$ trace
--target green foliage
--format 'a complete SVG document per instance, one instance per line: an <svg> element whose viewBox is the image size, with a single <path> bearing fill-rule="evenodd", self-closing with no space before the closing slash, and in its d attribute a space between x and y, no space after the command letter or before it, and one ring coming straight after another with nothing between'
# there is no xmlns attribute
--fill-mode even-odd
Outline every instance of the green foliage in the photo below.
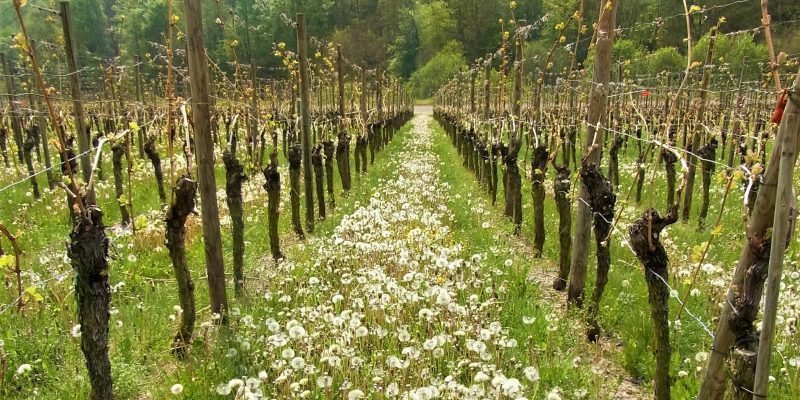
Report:
<svg viewBox="0 0 800 400"><path fill-rule="evenodd" d="M419 38L414 19L409 16L401 20L400 27L401 32L394 41L391 47L393 55L390 61L390 70L398 76L404 79L408 79L416 68L416 61L419 51Z"/></svg>
<svg viewBox="0 0 800 400"><path fill-rule="evenodd" d="M525 44L523 51L525 60L531 60L531 64L529 67L526 63L525 69L531 73L537 73L540 69L545 67L545 63L547 56L553 45L553 41L546 39L540 39ZM562 46L558 46L553 52L550 61L553 64L547 72L554 73L559 73L567 71L571 63L572 57L571 53Z"/></svg>
<svg viewBox="0 0 800 400"><path fill-rule="evenodd" d="M455 74L461 69L466 68L466 61L464 57L459 43L455 41L451 41L427 63L411 75L410 83L414 96L418 98L426 98L431 96Z"/></svg>
<svg viewBox="0 0 800 400"><path fill-rule="evenodd" d="M419 39L419 53L417 57L417 65L425 65L438 52L455 36L456 23L452 11L448 6L446 2L441 0L437 0L429 3L419 2L413 12L413 16L416 21Z"/></svg>
<svg viewBox="0 0 800 400"><path fill-rule="evenodd" d="M665 71L670 72L675 72L684 69L686 65L685 57L679 53L675 47L663 47L655 51L647 56L646 68L646 72L651 75L657 74Z"/></svg>
<svg viewBox="0 0 800 400"><path fill-rule="evenodd" d="M645 51L633 41L625 39L621 39L614 42L612 53L612 63L616 65L622 64L624 73L626 77L635 76L645 72L646 68ZM592 51L589 55L586 61L585 66L589 71L593 71L594 55ZM617 69L613 67L612 72L616 73Z"/></svg>
<svg viewBox="0 0 800 400"><path fill-rule="evenodd" d="M753 64L754 61L761 62L768 59L768 51L765 45L761 44L755 43L752 36L746 34L742 34L730 36L718 34L716 38L713 54L713 60L714 64L728 67L732 71L738 73L745 64L747 64L745 73L748 78L757 77L759 72ZM692 62L704 62L708 48L710 38L708 34L705 34L692 49Z"/></svg>

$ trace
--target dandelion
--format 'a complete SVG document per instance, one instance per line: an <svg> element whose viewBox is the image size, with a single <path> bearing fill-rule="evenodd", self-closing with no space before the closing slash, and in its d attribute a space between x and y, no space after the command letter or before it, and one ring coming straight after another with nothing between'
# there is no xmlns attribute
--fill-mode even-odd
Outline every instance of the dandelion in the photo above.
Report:
<svg viewBox="0 0 800 400"><path fill-rule="evenodd" d="M285 348L281 353L282 358L287 359L291 359L295 357L295 353L293 349L289 348Z"/></svg>
<svg viewBox="0 0 800 400"><path fill-rule="evenodd" d="M522 386L518 379L511 378L506 380L502 383L502 387L503 393L507 396L512 398L516 398L520 394L522 390Z"/></svg>
<svg viewBox="0 0 800 400"><path fill-rule="evenodd" d="M72 337L75 338L77 338L81 336L81 324L77 324L72 327L70 332Z"/></svg>
<svg viewBox="0 0 800 400"><path fill-rule="evenodd" d="M513 263L514 262L510 259L506 259L504 262L505 267L511 267Z"/></svg>
<svg viewBox="0 0 800 400"><path fill-rule="evenodd" d="M316 384L318 388L322 389L329 388L332 384L333 380L330 376L326 375L321 375L316 378Z"/></svg>
<svg viewBox="0 0 800 400"><path fill-rule="evenodd" d="M708 358L708 353L706 352L698 352L697 354L696 352L695 359L696 361L701 363L706 361Z"/></svg>
<svg viewBox="0 0 800 400"><path fill-rule="evenodd" d="M488 381L490 379L488 375L481 371L480 371L474 376L473 380L476 382L480 383Z"/></svg>
<svg viewBox="0 0 800 400"><path fill-rule="evenodd" d="M174 395L180 395L183 391L183 385L177 383L173 385L172 385L170 389L170 392Z"/></svg>
<svg viewBox="0 0 800 400"><path fill-rule="evenodd" d="M222 383L218 385L217 384L216 390L217 394L224 396L226 396L230 394L232 390L232 389L228 384Z"/></svg>
<svg viewBox="0 0 800 400"><path fill-rule="evenodd" d="M33 369L32 368L31 364L25 363L26 364L22 364L17 368L16 373L16 375L24 375L31 371Z"/></svg>
<svg viewBox="0 0 800 400"><path fill-rule="evenodd" d="M549 400L562 400L561 394L561 390L559 387L555 387L547 394L546 399Z"/></svg>
<svg viewBox="0 0 800 400"><path fill-rule="evenodd" d="M366 398L364 392L358 389L356 389L351 391L348 394L348 400L354 400Z"/></svg>
<svg viewBox="0 0 800 400"><path fill-rule="evenodd" d="M289 337L296 340L305 337L307 334L305 330L302 326L298 325L296 325L289 329Z"/></svg>
<svg viewBox="0 0 800 400"><path fill-rule="evenodd" d="M538 369L534 366L527 366L523 371L524 374L527 379L531 382L538 382L540 378L540 375Z"/></svg>
<svg viewBox="0 0 800 400"><path fill-rule="evenodd" d="M300 370L304 368L305 366L305 360L301 357L295 357L291 360L290 364L292 368L296 370Z"/></svg>
<svg viewBox="0 0 800 400"><path fill-rule="evenodd" d="M369 332L367 328L363 326L361 326L356 330L355 334L357 338L362 338L368 335Z"/></svg>
<svg viewBox="0 0 800 400"><path fill-rule="evenodd" d="M397 384L393 382L388 385L385 390L385 395L388 397L394 397L399 395L399 388Z"/></svg>

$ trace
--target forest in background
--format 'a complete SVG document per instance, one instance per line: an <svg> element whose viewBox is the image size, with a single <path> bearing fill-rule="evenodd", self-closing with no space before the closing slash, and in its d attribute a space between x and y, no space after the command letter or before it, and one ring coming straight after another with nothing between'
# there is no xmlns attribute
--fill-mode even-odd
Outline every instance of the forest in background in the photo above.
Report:
<svg viewBox="0 0 800 400"><path fill-rule="evenodd" d="M327 41L343 44L345 57L352 63L385 68L408 83L418 98L427 98L458 70L500 47L504 31L512 30L511 21L515 18L533 26L525 49L528 71L534 71L555 44L550 72L560 73L568 69L575 49L579 69L591 62L588 47L599 9L597 2L584 0L583 29L585 33L576 46L577 18L571 18L580 8L581 0L531 0L509 1L487 0L205 0L205 32L209 55L226 73L233 70L230 60L236 59L243 63L256 62L261 77L283 76L282 59L274 56L276 43L285 42L290 49L295 48L295 36L289 17L300 11L306 14L310 34L321 48ZM163 51L167 21L166 0L71 0L81 66L109 65L118 59L126 63L137 55L154 61ZM661 0L626 0L616 19L620 30L614 51L614 60L624 60L624 73L631 78L656 74L663 71L678 72L685 68L686 26L682 2ZM761 73L759 63L768 60L760 25L760 2L756 0L694 0L689 5L708 12L690 14L697 58L703 54L703 35L722 18L721 32L728 33L717 45L718 59L737 75L743 63L748 63L747 76L754 79ZM59 46L63 42L58 16L51 11L58 8L57 0L29 0L23 10L32 37L41 39L52 64L58 62ZM776 52L800 53L800 43L791 33L797 32L800 3L795 0L773 0L769 2ZM0 3L0 52L13 53L13 37L18 31L10 0ZM176 15L182 16L182 1L174 1ZM144 73L155 77L158 69L154 66Z"/></svg>

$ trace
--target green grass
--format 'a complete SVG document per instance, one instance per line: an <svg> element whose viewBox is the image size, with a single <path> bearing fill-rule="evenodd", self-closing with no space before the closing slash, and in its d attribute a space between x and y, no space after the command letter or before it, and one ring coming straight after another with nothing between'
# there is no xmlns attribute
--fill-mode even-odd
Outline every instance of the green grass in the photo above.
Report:
<svg viewBox="0 0 800 400"><path fill-rule="evenodd" d="M168 398L170 384L184 383L184 398L209 398L211 388L233 376L254 375L250 367L224 357L227 350L238 343L242 325L223 330L202 324L210 321L199 220L192 223L188 244L188 259L195 280L199 317L192 357L181 363L169 354L169 346L177 324L169 319L178 300L170 262L163 244L163 213L149 167L138 167L134 175L134 214L146 214L146 222L135 237L110 233L114 237L110 279L113 286L110 349L117 399ZM561 314L527 275L531 268L553 272L558 255L557 216L549 182L545 210L547 233L543 261L531 259L515 249L511 222L502 217L501 201L493 207L438 125L432 148L438 156L440 177L450 188L449 208L454 239L470 252L487 255L487 265L502 265L508 257L514 266L504 270L505 292L500 322L519 343L502 362L517 369L537 364L543 377L538 388L562 387L568 399L574 388L587 387L591 399L604 393L607 377L592 373L593 362L603 350L585 343L580 311L570 310ZM76 322L71 267L63 260L69 225L62 191L46 192L39 202L26 195L30 185L26 181L1 193L0 222L18 234L23 256L24 287L35 287L43 301L31 300L23 315L12 307L0 314L0 337L5 368L0 383L0 397L11 399L87 398L89 384L78 340L69 334ZM643 212L651 200L659 211L666 209L661 166L652 184L646 183L642 205L623 198L632 180L636 152L632 142L620 155L622 184L616 210L624 209L612 242L612 270L599 315L605 341L620 349L609 354L631 376L642 380L646 393L653 375L652 339L647 291L641 266L623 242L628 224ZM691 297L687 307L701 322L683 313L681 328L672 325L674 398L689 398L696 393L702 374L697 368L705 364L694 359L699 352L708 352L711 339L699 323L711 326L724 292L714 281L727 282L744 240L739 187L734 188L722 219L722 234L714 239L706 261L724 272L707 275L701 271L696 286L701 294ZM254 179L245 186L246 274L249 295L237 300L229 289L230 307L263 321L281 308L276 299L267 300L255 295L279 279L269 256L265 192ZM406 126L377 157L366 176L353 178L354 188L346 198L337 190L337 210L316 226L315 236L328 236L344 216L368 200L381 183L396 176L389 160L398 154L411 127ZM694 270L692 256L697 246L711 238L710 230L697 230L696 217L701 202L697 195L690 224L678 223L667 229L664 241L670 257L670 283L682 296L689 291L687 272ZM778 378L770 390L775 398L795 398L799 392L798 370L788 362L800 354L797 336L781 336L772 374ZM287 190L283 190L280 229L283 250L292 261L306 262L314 252L313 239L303 246L291 232ZM105 162L106 183L100 183L98 201L109 227L119 220L119 209L113 194L110 159ZM523 178L523 239L532 241L530 181ZM787 284L789 296L795 296L798 243L794 238L787 254ZM0 288L0 306L16 298L15 277L5 270ZM713 185L708 226L716 219L722 195L721 185ZM23 170L0 176L0 187L24 177ZM229 225L223 226L226 263L231 266ZM594 284L594 255L591 251L587 297ZM33 365L32 373L15 377L16 368L25 362ZM217 188L224 186L224 169L217 168ZM672 321L680 305L671 299ZM39 176L40 188L46 187L45 174ZM782 302L796 302L796 297L782 298ZM300 269L295 274L305 275L313 273ZM647 183L653 167L648 164ZM497 200L504 198L501 185ZM341 188L337 172L336 187Z"/></svg>
<svg viewBox="0 0 800 400"><path fill-rule="evenodd" d="M502 313L499 317L502 324L510 329L512 335L520 344L513 353L516 360L526 360L539 368L542 378L540 388L560 387L566 389L567 396L572 396L573 389L586 388L589 392L589 399L605 395L603 388L607 377L591 373L591 359L585 356L590 349L582 341L583 334L577 330L571 315L562 318L542 297L539 286L528 279L529 260L522 254L515 254L510 233L513 229L513 223L503 218L482 215L475 210L486 206L490 212L496 211L487 195L475 195L479 189L472 172L461 166L461 159L443 131L435 124L434 150L440 160L439 168L442 180L452 187L452 194L448 205L454 216L452 227L456 239L472 252L488 255L487 265L501 266L509 286ZM507 256L513 261L511 269L502 267ZM487 220L491 222L489 229L481 225ZM535 318L529 325L523 321L528 318Z"/></svg>
<svg viewBox="0 0 800 400"><path fill-rule="evenodd" d="M722 227L720 236L712 238L711 229L698 230L697 216L701 205L701 181L699 167L689 223L678 222L666 229L661 236L670 258L670 285L679 292L681 300L690 290L691 272L698 266L692 257L706 241L713 240L705 262L717 266L721 272L710 274L700 271L694 288L699 289L699 295L690 297L681 318L681 326L671 328L673 395L676 399L695 397L703 376L701 367L706 365L696 359L698 353L711 351L712 338L706 330L715 331L715 320L744 241L742 194L739 184L732 187L720 223ZM631 139L626 149L620 149L620 184L617 196L616 214L623 210L611 240L612 266L600 310L600 323L603 329L604 340L619 344L621 351L610 353L616 363L623 366L632 377L648 385L655 372L652 351L652 331L646 285L641 264L623 241L627 238L627 228L632 221L640 217L651 204L662 214L666 212L666 187L663 166L655 166L652 160L648 163L641 205L635 202L635 187L627 200L628 190L633 183L636 158L635 140ZM800 394L799 370L789 364L789 360L800 355L800 342L796 335L782 334L777 347L782 349L773 359L772 375L780 378L771 385L771 394L783 398L793 398ZM546 263L532 263L531 268L540 268L555 273L559 254L557 230L558 216L552 192L553 169L549 167L544 208L547 235L543 251ZM529 162L523 146L519 161L526 171L522 181L523 222L522 235L528 243L533 243L532 199ZM464 168L450 140L442 131L447 147L440 148L439 153L453 152L453 156L444 170L466 171L452 182L470 181L470 185L459 192L464 196L488 196L479 189L474 174ZM712 180L709 215L705 226L712 227L719 212L724 189L722 173L719 168ZM790 272L785 272L784 281L792 285L797 285L796 262L800 248L796 235L787 252L787 263L791 263ZM595 275L594 240L591 241L585 296L588 300L594 285ZM491 210L495 216L502 216L504 192L501 183L498 193L498 205ZM670 303L671 321L675 321L680 304L672 297ZM797 291L782 294L782 301L792 303L798 302ZM577 197L576 176L572 173L572 198ZM607 173L607 154L603 160L603 172ZM505 228L508 233L512 232L513 226L509 223ZM654 167L658 169L654 179L651 175ZM679 371L685 371L686 377L679 377ZM682 172L678 164L678 181Z"/></svg>
<svg viewBox="0 0 800 400"><path fill-rule="evenodd" d="M216 342L228 336L200 324L211 321L199 219L191 222L187 239L187 257L195 283L198 318L193 356L185 363L177 362L168 351L177 326L170 318L178 302L171 264L163 241L163 213L149 163L147 168L137 169L133 179L134 211L137 216L147 211L147 226L140 226L137 236L109 234L112 238L110 284L117 290L112 294L110 340L110 355L117 399L168 398L171 383L197 381L197 387L212 388L224 375L228 380L224 356L217 354ZM40 302L31 300L22 315L12 307L0 314L0 337L6 369L0 376L0 397L11 399L88 398L89 384L78 338L71 337L71 329L77 322L72 286L73 274L64 257L70 228L63 191L43 192L42 199L37 201L25 194L31 188L26 181L7 190L0 205L0 222L18 234L23 256L23 285L27 287L54 276L60 277L37 287L36 292L44 296ZM243 188L245 224L245 276L250 294L259 292L272 265L267 234L266 192L252 180ZM368 199L377 183L391 175L387 163L399 149L400 143L409 130L407 126L395 134L393 141L377 154L375 164L369 166L367 175L352 175L353 188L347 196L342 193L339 175L335 172L336 208L325 221L317 221L315 235L329 234L343 216L353 211L359 202ZM288 199L288 173L282 173L281 214L279 227L282 249L290 260L305 260L312 248L302 245L292 232ZM106 181L98 185L98 204L105 212L105 224L112 227L119 219L119 209L113 192L110 159L104 164ZM0 306L16 298L16 280L4 270L4 284L0 288ZM247 310L256 306L249 296L236 299L230 283L228 293L230 309ZM223 243L229 283L232 262L229 225L222 225ZM224 169L220 159L216 172L218 191L224 188ZM25 362L34 366L30 374L14 377L17 367ZM0 187L25 175L21 172L0 178ZM220 200L221 216L228 215L225 200ZM39 176L40 188L46 188L45 173ZM190 398L205 398L208 392L203 393ZM162 160L167 175L168 161ZM281 155L281 166L288 165Z"/></svg>

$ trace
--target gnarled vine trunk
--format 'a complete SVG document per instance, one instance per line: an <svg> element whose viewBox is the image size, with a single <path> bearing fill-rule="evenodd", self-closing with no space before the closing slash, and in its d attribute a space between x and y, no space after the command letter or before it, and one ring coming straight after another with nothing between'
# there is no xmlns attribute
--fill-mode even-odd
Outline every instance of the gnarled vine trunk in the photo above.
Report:
<svg viewBox="0 0 800 400"><path fill-rule="evenodd" d="M186 232L185 224L189 215L195 212L195 198L197 190L197 183L188 176L181 176L173 189L174 196L165 218L165 231L166 243L172 263L178 288L179 303L182 310L180 324L178 331L173 338L172 353L181 358L188 352L188 347L191 342L196 318L196 312L194 292L195 288L186 258L185 236Z"/></svg>
<svg viewBox="0 0 800 400"><path fill-rule="evenodd" d="M299 236L301 240L305 239L304 233L300 217L300 179L302 156L300 143L293 143L288 150L288 156L290 176L290 198L292 223L295 233Z"/></svg>
<svg viewBox="0 0 800 400"><path fill-rule="evenodd" d="M111 291L109 283L108 249L109 245L102 219L102 211L97 208L89 208L88 215L75 218L68 248L68 255L76 275L75 282L75 295L77 302L78 320L81 326L81 349L85 358L92 389L91 400L109 400L113 398L111 367L108 351L109 346L108 335Z"/></svg>
<svg viewBox="0 0 800 400"><path fill-rule="evenodd" d="M223 154L223 160L226 171L226 200L229 210L229 215L231 219L232 227L233 270L235 295L239 296L244 293L244 225L242 191L242 185L248 178L244 171L243 165L236 159L235 154L226 150Z"/></svg>

